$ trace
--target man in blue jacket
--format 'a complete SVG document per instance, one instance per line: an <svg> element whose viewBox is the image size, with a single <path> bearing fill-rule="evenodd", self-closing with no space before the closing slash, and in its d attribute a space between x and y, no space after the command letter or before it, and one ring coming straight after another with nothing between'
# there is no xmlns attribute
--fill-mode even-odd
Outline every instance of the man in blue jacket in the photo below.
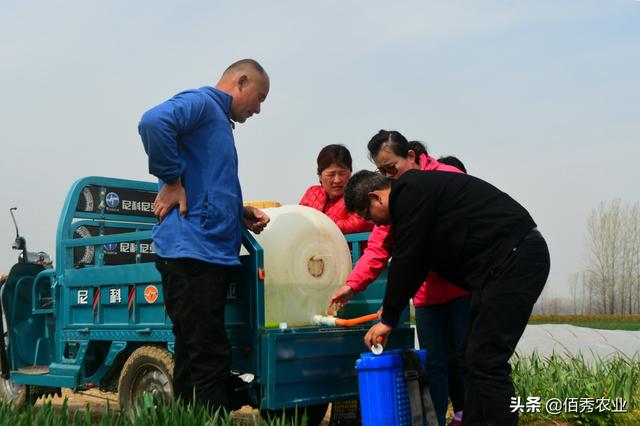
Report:
<svg viewBox="0 0 640 426"><path fill-rule="evenodd" d="M242 196L238 175L238 160L232 131L236 123L242 123L258 112L269 91L269 77L260 64L253 59L243 59L234 63L226 69L216 86L184 91L146 112L139 123L139 133L149 160L149 172L159 179L159 192L155 202L155 213L159 221L153 230L153 243L157 256L156 265L161 274L166 308L172 321L175 338L175 362L173 384L175 395L185 402L191 401L194 390L197 400L215 410L220 407L230 409L229 383L231 354L225 331L224 316L230 269L239 264L242 225L259 234L270 220L266 214L252 207L243 207Z"/></svg>

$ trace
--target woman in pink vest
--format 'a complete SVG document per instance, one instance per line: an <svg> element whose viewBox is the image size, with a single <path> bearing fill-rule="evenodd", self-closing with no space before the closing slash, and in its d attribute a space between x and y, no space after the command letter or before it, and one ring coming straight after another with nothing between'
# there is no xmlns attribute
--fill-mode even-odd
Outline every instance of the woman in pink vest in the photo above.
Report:
<svg viewBox="0 0 640 426"><path fill-rule="evenodd" d="M298 204L313 208L326 214L335 222L343 234L365 232L372 231L374 224L365 220L356 214L348 212L345 207L343 197L345 187L351 175L352 169L352 158L347 148L342 145L333 144L323 147L317 158L317 169L320 185L310 186Z"/></svg>
<svg viewBox="0 0 640 426"><path fill-rule="evenodd" d="M427 361L426 370L429 388L440 425L444 426L448 402L448 356L452 339L455 343L460 360L461 347L467 331L469 319L470 293L454 285L432 272L412 299L416 314L416 325L420 347L427 350ZM381 174L393 179L412 169L448 171L458 173L463 173L456 168L439 162L428 155L424 146L418 142L409 143L405 137L398 132L382 130L370 140L368 147L370 156ZM346 303L357 293L362 291L377 278L389 261L393 243L389 226L375 226L368 241L368 245L363 254L354 267L344 286L334 293L330 300L331 305L341 305Z"/></svg>

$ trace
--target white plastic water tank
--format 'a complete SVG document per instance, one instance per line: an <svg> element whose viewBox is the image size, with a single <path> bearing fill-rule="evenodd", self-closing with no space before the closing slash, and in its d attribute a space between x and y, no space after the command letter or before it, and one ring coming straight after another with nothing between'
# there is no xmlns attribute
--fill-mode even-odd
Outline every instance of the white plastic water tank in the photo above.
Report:
<svg viewBox="0 0 640 426"><path fill-rule="evenodd" d="M351 258L348 245L343 235L335 223L323 213L309 207L296 205L287 205L282 207L262 209L269 215L271 220L263 232L255 237L264 250L265 292L265 323L279 323L286 322L289 327L311 325L313 315L320 314L325 315L331 294L337 289L342 286L351 270Z"/></svg>

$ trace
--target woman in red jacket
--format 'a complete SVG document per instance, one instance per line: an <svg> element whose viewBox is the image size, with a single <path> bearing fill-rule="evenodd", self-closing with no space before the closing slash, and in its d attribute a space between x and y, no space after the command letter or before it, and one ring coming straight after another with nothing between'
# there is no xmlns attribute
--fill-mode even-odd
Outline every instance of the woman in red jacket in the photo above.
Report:
<svg viewBox="0 0 640 426"><path fill-rule="evenodd" d="M374 224L365 220L356 214L348 212L345 207L343 196L345 187L351 175L352 169L352 158L347 148L342 145L334 144L323 147L317 158L317 169L320 185L310 186L298 204L313 208L326 214L335 222L343 234L365 232L372 231Z"/></svg>
<svg viewBox="0 0 640 426"><path fill-rule="evenodd" d="M450 283L435 273L430 273L425 281L413 298L413 303L416 309L416 326L420 347L428 352L426 368L429 388L440 425L444 426L448 397L448 356L452 337L455 343L458 354L462 354L461 347L468 328L470 300L470 293ZM382 130L370 140L368 147L370 156L381 174L393 179L398 178L407 171L412 169L445 171L462 173L459 169L439 162L428 155L423 145L418 142L408 142L400 132ZM368 245L347 279L346 284L334 293L330 300L331 305L341 305L349 301L355 293L365 290L370 283L374 281L386 266L391 256L392 241L390 226L375 226L368 241Z"/></svg>

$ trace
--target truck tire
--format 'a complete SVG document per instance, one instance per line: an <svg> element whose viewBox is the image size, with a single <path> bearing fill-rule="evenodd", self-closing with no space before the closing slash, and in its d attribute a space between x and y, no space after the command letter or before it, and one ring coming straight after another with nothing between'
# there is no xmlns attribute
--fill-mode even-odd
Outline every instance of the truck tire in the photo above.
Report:
<svg viewBox="0 0 640 426"><path fill-rule="evenodd" d="M155 403L162 402L166 404L172 402L174 398L174 394L172 382L173 378L174 361L173 357L166 349L155 346L142 346L133 352L129 357L122 368L118 384L119 402L122 411L130 413L135 406L140 404L146 392L151 394Z"/></svg>
<svg viewBox="0 0 640 426"><path fill-rule="evenodd" d="M9 379L0 378L0 400L14 405L18 407L26 406L27 402L31 402L29 396L29 389L27 385L19 384L14 383Z"/></svg>
<svg viewBox="0 0 640 426"><path fill-rule="evenodd" d="M326 414L328 407L328 403L323 403L325 404L310 405L297 408L297 419L299 423L301 421L306 409L307 421L307 426L316 426L320 425ZM276 424L291 424L296 418L296 408L288 408L283 410L260 410L261 417L270 422L276 422Z"/></svg>

